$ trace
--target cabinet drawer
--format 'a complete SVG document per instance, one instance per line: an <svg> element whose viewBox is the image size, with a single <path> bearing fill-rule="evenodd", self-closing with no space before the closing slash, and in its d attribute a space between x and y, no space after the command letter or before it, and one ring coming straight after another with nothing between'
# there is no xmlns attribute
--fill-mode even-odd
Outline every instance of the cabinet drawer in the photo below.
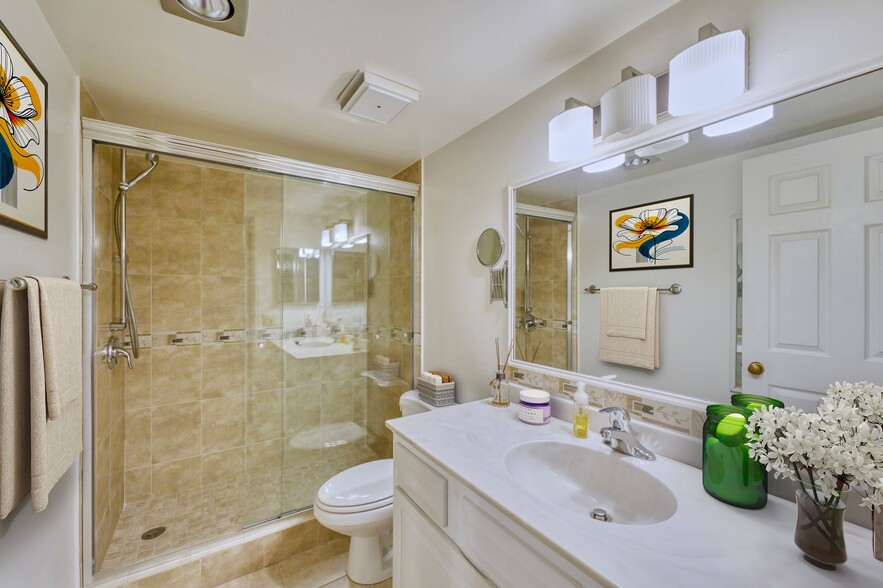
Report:
<svg viewBox="0 0 883 588"><path fill-rule="evenodd" d="M444 529L447 525L447 505L448 483L447 479L410 450L400 444L396 444L394 451L394 468L396 485L402 488L411 498L430 518L438 526Z"/></svg>

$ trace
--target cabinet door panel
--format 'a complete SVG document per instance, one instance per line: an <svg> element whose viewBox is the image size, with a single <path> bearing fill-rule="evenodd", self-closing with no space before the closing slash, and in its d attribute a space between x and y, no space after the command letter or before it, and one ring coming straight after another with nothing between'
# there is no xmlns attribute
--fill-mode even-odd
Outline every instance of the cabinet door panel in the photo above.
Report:
<svg viewBox="0 0 883 588"><path fill-rule="evenodd" d="M419 508L401 488L396 488L394 498L394 585L398 588L486 588L494 586L476 571L456 546Z"/></svg>

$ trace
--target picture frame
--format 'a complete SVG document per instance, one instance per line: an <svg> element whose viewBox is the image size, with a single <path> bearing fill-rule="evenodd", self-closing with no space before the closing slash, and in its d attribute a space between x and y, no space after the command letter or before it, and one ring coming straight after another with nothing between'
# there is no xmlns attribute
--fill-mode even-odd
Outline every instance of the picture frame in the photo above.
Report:
<svg viewBox="0 0 883 588"><path fill-rule="evenodd" d="M609 230L609 272L658 269L687 268L693 267L693 193L622 208L610 211Z"/></svg>
<svg viewBox="0 0 883 588"><path fill-rule="evenodd" d="M48 140L48 83L4 24L0 21L0 92L5 97L0 103L0 224L44 239L48 239L48 201L47 178Z"/></svg>

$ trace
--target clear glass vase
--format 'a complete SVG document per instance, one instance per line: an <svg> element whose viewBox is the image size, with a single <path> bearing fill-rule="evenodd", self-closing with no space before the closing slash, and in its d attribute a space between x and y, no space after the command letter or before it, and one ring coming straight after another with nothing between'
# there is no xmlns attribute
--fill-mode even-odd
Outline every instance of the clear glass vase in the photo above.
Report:
<svg viewBox="0 0 883 588"><path fill-rule="evenodd" d="M825 570L834 570L838 564L846 563L847 557L843 526L847 493L843 493L839 499L826 496L819 489L807 484L795 483L796 490L797 518L794 539L796 545L803 551L805 560Z"/></svg>

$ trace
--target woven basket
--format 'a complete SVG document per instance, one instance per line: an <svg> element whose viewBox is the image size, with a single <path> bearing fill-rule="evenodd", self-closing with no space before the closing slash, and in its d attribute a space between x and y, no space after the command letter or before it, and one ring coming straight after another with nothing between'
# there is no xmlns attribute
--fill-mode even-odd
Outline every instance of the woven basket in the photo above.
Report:
<svg viewBox="0 0 883 588"><path fill-rule="evenodd" d="M455 404L455 382L443 384L434 384L423 379L418 376L417 381L417 386L420 399L434 406L441 407Z"/></svg>
<svg viewBox="0 0 883 588"><path fill-rule="evenodd" d="M379 380L386 381L390 381L398 379L399 375L399 363L388 363L386 364L378 362L372 359L372 369L375 373L375 377Z"/></svg>

